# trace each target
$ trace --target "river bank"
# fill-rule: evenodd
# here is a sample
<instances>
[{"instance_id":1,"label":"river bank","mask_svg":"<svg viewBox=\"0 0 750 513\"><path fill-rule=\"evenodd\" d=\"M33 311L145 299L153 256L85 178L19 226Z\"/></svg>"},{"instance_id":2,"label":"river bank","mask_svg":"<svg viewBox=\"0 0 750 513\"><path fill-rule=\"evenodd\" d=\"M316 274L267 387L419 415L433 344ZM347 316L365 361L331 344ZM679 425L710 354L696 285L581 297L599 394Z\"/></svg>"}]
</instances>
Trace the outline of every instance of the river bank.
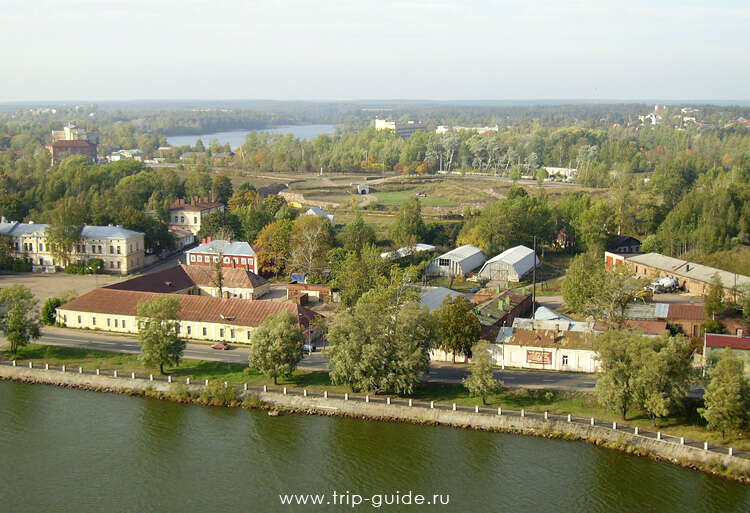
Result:
<instances>
[{"instance_id":1,"label":"river bank","mask_svg":"<svg viewBox=\"0 0 750 513\"><path fill-rule=\"evenodd\" d=\"M237 399L231 405L279 409L293 413L360 418L385 421L448 426L574 440L586 440L596 445L652 458L730 478L745 483L750 483L750 459L735 454L731 451L630 428L623 425L605 423L596 419L503 410L461 407L454 404L420 403L410 400L323 393L314 395L306 390L276 389L245 386L230 394ZM226 401L213 401L199 397L208 383L184 383L126 376L87 374L78 369L51 370L5 365L0 365L0 378L14 381L163 398L184 402L219 404Z\"/></svg>"}]
</instances>

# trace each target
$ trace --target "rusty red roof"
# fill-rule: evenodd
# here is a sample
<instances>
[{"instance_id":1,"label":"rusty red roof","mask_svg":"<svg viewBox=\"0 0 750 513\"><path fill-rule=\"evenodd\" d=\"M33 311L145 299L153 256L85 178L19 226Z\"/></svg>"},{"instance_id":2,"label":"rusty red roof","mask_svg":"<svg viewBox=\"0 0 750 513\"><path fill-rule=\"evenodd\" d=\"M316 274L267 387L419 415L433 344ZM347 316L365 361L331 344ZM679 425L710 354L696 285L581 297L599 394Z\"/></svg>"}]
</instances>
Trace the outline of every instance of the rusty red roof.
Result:
<instances>
[{"instance_id":1,"label":"rusty red roof","mask_svg":"<svg viewBox=\"0 0 750 513\"><path fill-rule=\"evenodd\" d=\"M707 319L704 307L702 305L690 304L670 304L668 310L667 319L674 320L688 320L703 321Z\"/></svg>"},{"instance_id":2,"label":"rusty red roof","mask_svg":"<svg viewBox=\"0 0 750 513\"><path fill-rule=\"evenodd\" d=\"M728 348L746 350L750 350L750 337L746 336L742 336L721 334L705 334L705 345L708 347Z\"/></svg>"},{"instance_id":3,"label":"rusty red roof","mask_svg":"<svg viewBox=\"0 0 750 513\"><path fill-rule=\"evenodd\" d=\"M629 327L638 329L646 335L659 335L665 333L667 329L667 325L666 321L648 320L635 320L629 319L624 322ZM610 329L610 325L605 321L597 321L594 325L593 329L596 331L606 331Z\"/></svg>"},{"instance_id":4,"label":"rusty red roof","mask_svg":"<svg viewBox=\"0 0 750 513\"><path fill-rule=\"evenodd\" d=\"M181 304L179 319L187 321L220 323L240 326L257 327L269 316L286 310L300 320L301 325L307 326L312 319L318 316L315 312L291 302L252 300L234 298L230 299L196 295L174 294ZM137 304L165 296L158 293L107 288L98 288L59 307L60 310L118 315L137 316Z\"/></svg>"}]
</instances>

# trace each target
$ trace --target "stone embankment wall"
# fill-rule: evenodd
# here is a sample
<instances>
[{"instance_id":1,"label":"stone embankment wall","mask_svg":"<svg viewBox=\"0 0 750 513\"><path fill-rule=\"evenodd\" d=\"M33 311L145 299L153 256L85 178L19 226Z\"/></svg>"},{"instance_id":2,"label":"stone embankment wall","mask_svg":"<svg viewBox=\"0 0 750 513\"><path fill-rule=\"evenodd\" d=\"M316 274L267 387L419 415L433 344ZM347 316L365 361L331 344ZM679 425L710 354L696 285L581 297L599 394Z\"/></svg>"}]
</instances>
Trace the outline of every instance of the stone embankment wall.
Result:
<instances>
[{"instance_id":1,"label":"stone embankment wall","mask_svg":"<svg viewBox=\"0 0 750 513\"><path fill-rule=\"evenodd\" d=\"M300 413L342 416L510 432L540 436L587 440L629 452L651 456L678 464L706 469L720 467L733 469L734 476L750 475L750 455L685 440L642 431L630 427L587 418L469 407L445 404L415 402L411 400L323 393L312 394L306 391L242 386L237 391L241 399L251 395L270 405ZM31 383L42 383L115 392L157 392L168 394L173 383L162 377L134 377L130 374L113 375L113 371L107 371L109 375L90 373L77 369L57 370L19 366L14 367L3 361L0 367L0 378ZM203 390L204 383L188 383L181 381L187 391L196 394Z\"/></svg>"}]
</instances>

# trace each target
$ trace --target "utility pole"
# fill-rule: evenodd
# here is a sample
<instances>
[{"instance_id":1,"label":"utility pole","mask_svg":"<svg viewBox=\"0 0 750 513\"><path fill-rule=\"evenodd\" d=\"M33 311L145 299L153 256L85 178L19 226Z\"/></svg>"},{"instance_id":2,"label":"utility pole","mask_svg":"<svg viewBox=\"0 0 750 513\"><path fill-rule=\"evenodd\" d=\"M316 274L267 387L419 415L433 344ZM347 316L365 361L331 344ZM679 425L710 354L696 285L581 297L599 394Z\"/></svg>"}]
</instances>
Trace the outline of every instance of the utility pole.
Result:
<instances>
[{"instance_id":1,"label":"utility pole","mask_svg":"<svg viewBox=\"0 0 750 513\"><path fill-rule=\"evenodd\" d=\"M533 241L533 281L532 304L532 319L535 315L536 305L536 268L537 266L536 262L537 258L536 253L536 236L534 236Z\"/></svg>"}]
</instances>

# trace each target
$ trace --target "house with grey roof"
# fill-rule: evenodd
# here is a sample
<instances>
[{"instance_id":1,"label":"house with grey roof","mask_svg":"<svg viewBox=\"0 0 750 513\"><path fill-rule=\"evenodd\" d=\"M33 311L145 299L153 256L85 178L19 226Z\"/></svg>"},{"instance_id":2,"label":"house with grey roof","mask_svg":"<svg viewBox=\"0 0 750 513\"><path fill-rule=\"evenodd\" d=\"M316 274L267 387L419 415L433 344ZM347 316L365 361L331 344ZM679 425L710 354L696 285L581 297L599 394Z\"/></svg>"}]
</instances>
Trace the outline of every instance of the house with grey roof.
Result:
<instances>
[{"instance_id":1,"label":"house with grey roof","mask_svg":"<svg viewBox=\"0 0 750 513\"><path fill-rule=\"evenodd\" d=\"M329 213L326 211L318 207L312 207L306 211L303 215L314 215L320 217L324 217L328 219L333 225L334 221L334 215Z\"/></svg>"},{"instance_id":2,"label":"house with grey roof","mask_svg":"<svg viewBox=\"0 0 750 513\"><path fill-rule=\"evenodd\" d=\"M464 276L478 268L487 260L482 250L472 245L464 245L439 256L432 260L426 270L426 274L430 276L445 276L452 277L461 275Z\"/></svg>"}]
</instances>

